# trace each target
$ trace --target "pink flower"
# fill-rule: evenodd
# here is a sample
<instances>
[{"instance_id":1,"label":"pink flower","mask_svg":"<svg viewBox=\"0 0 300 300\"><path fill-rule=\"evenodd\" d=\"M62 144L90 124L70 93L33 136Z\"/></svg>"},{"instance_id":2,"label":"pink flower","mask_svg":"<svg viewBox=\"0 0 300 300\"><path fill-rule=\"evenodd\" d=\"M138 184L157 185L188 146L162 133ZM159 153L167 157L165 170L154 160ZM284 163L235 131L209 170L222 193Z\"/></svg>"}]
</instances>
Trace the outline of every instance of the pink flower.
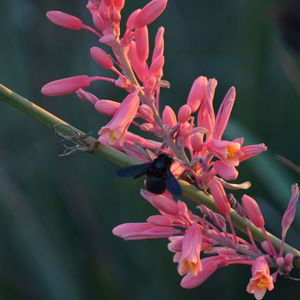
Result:
<instances>
[{"instance_id":1,"label":"pink flower","mask_svg":"<svg viewBox=\"0 0 300 300\"><path fill-rule=\"evenodd\" d=\"M111 56L108 54L102 49L98 47L92 47L90 50L91 55L95 62L96 62L101 66L104 68L111 69L113 66L113 62Z\"/></svg>"},{"instance_id":2,"label":"pink flower","mask_svg":"<svg viewBox=\"0 0 300 300\"><path fill-rule=\"evenodd\" d=\"M82 21L78 18L66 13L59 11L48 11L47 14L46 13L48 19L53 23L59 26L73 30L79 30L83 28L83 25Z\"/></svg>"},{"instance_id":3,"label":"pink flower","mask_svg":"<svg viewBox=\"0 0 300 300\"><path fill-rule=\"evenodd\" d=\"M240 149L241 151L241 145L237 142L230 142L230 141L211 139L207 144L208 149L217 157L223 161L226 164L230 166L238 166L239 164L239 158L241 154Z\"/></svg>"},{"instance_id":4,"label":"pink flower","mask_svg":"<svg viewBox=\"0 0 300 300\"><path fill-rule=\"evenodd\" d=\"M263 256L259 256L254 262L252 266L252 277L247 287L247 292L254 295L257 300L261 300L264 296L267 290L271 291L274 288L272 275L270 277L270 272L268 264L266 260Z\"/></svg>"},{"instance_id":5,"label":"pink flower","mask_svg":"<svg viewBox=\"0 0 300 300\"><path fill-rule=\"evenodd\" d=\"M213 131L213 138L216 139L220 139L222 136L224 132L228 122L234 103L236 95L235 87L231 87L228 91L219 109L216 119L215 127Z\"/></svg>"},{"instance_id":6,"label":"pink flower","mask_svg":"<svg viewBox=\"0 0 300 300\"><path fill-rule=\"evenodd\" d=\"M148 57L149 53L149 45L148 30L147 26L142 26L144 27L137 28L135 29L135 33L136 51L138 56L141 61L146 61Z\"/></svg>"},{"instance_id":7,"label":"pink flower","mask_svg":"<svg viewBox=\"0 0 300 300\"><path fill-rule=\"evenodd\" d=\"M145 26L151 23L162 14L162 13L165 9L167 5L167 0L152 0L142 8L142 9L136 18L135 27L138 28Z\"/></svg>"},{"instance_id":8,"label":"pink flower","mask_svg":"<svg viewBox=\"0 0 300 300\"><path fill-rule=\"evenodd\" d=\"M187 103L191 108L192 112L193 112L197 111L205 97L205 93L208 81L206 77L202 76L199 76L194 82L192 86L188 96Z\"/></svg>"},{"instance_id":9,"label":"pink flower","mask_svg":"<svg viewBox=\"0 0 300 300\"><path fill-rule=\"evenodd\" d=\"M299 188L297 184L293 184L291 189L292 191L292 196L287 208L282 219L282 235L283 239L285 239L287 232L291 225L295 217L296 211L296 206L298 202L299 198Z\"/></svg>"},{"instance_id":10,"label":"pink flower","mask_svg":"<svg viewBox=\"0 0 300 300\"><path fill-rule=\"evenodd\" d=\"M244 194L242 198L242 201L243 207L247 216L252 222L252 223L256 225L257 227L262 228L264 227L265 223L263 216L259 207L256 201L251 197L245 194Z\"/></svg>"},{"instance_id":11,"label":"pink flower","mask_svg":"<svg viewBox=\"0 0 300 300\"><path fill-rule=\"evenodd\" d=\"M113 229L113 234L124 239L125 240L139 240L143 239L162 238L167 238L176 234L180 233L180 231L172 227L164 226L158 226L147 222L145 223L128 223L122 224L118 226Z\"/></svg>"},{"instance_id":12,"label":"pink flower","mask_svg":"<svg viewBox=\"0 0 300 300\"><path fill-rule=\"evenodd\" d=\"M222 161L218 160L219 161L214 162L213 166L216 171L223 179L228 180L234 180L238 177L238 173L237 169L233 166L229 166Z\"/></svg>"},{"instance_id":13,"label":"pink flower","mask_svg":"<svg viewBox=\"0 0 300 300\"><path fill-rule=\"evenodd\" d=\"M227 196L223 187L220 181L216 179L212 179L209 183L209 188L219 212L224 215L228 215L230 212L230 205Z\"/></svg>"},{"instance_id":14,"label":"pink flower","mask_svg":"<svg viewBox=\"0 0 300 300\"><path fill-rule=\"evenodd\" d=\"M122 147L124 143L125 137L125 133L127 132L128 128L135 117L139 106L140 100L138 94L138 90L133 93L128 95L123 101L120 106L118 110L110 122L105 126L100 129L99 134L101 138L98 139L109 143L108 144L115 146ZM103 139L103 136L107 136L108 140Z\"/></svg>"},{"instance_id":15,"label":"pink flower","mask_svg":"<svg viewBox=\"0 0 300 300\"><path fill-rule=\"evenodd\" d=\"M178 263L178 272L181 276L189 272L195 277L202 269L200 258L200 253L201 249L202 239L201 229L199 225L195 223L186 230L184 236L182 240L182 251Z\"/></svg>"},{"instance_id":16,"label":"pink flower","mask_svg":"<svg viewBox=\"0 0 300 300\"><path fill-rule=\"evenodd\" d=\"M86 88L90 86L90 79L88 76L84 75L79 75L81 76L75 76L67 78L57 80L50 82L43 86L41 91L44 95L51 96L58 96L75 93L78 89L82 89Z\"/></svg>"},{"instance_id":17,"label":"pink flower","mask_svg":"<svg viewBox=\"0 0 300 300\"><path fill-rule=\"evenodd\" d=\"M226 260L226 257L218 256L212 256L214 257L210 257L202 259L202 271L198 272L196 276L193 276L193 274L189 273L186 274L182 280L180 284L183 288L189 289L194 288L200 285L205 281L217 270L219 265L222 261Z\"/></svg>"}]
</instances>

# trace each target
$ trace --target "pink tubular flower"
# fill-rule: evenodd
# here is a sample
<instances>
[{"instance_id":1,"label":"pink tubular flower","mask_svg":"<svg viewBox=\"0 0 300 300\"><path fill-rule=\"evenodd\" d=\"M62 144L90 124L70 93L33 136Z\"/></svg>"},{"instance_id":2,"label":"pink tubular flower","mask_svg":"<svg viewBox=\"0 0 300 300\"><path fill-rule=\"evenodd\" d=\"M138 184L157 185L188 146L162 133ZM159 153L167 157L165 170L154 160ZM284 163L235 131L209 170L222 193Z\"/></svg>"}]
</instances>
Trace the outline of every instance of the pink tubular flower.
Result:
<instances>
[{"instance_id":1,"label":"pink tubular flower","mask_svg":"<svg viewBox=\"0 0 300 300\"><path fill-rule=\"evenodd\" d=\"M214 257L210 257L202 259L202 269L196 276L192 276L194 275L190 273L187 273L180 283L181 287L188 289L194 288L200 285L205 281L217 270L219 265L222 261L226 260L226 257L216 256L212 256Z\"/></svg>"},{"instance_id":2,"label":"pink tubular flower","mask_svg":"<svg viewBox=\"0 0 300 300\"><path fill-rule=\"evenodd\" d=\"M176 115L172 108L171 107L167 105L164 110L163 113L162 118L164 125L168 125L171 129L172 128L177 124L177 120Z\"/></svg>"},{"instance_id":3,"label":"pink tubular flower","mask_svg":"<svg viewBox=\"0 0 300 300\"><path fill-rule=\"evenodd\" d=\"M59 11L48 11L47 14L46 13L48 19L53 23L59 26L73 30L78 30L82 29L83 25L82 21L78 18L66 13Z\"/></svg>"},{"instance_id":4,"label":"pink tubular flower","mask_svg":"<svg viewBox=\"0 0 300 300\"><path fill-rule=\"evenodd\" d=\"M187 103L191 108L192 112L193 112L197 111L202 102L205 97L205 93L208 81L206 77L202 76L199 76L194 82L188 96Z\"/></svg>"},{"instance_id":5,"label":"pink tubular flower","mask_svg":"<svg viewBox=\"0 0 300 300\"><path fill-rule=\"evenodd\" d=\"M181 106L178 112L178 120L180 123L184 123L188 121L188 120L191 115L191 109L189 105L185 104L186 105Z\"/></svg>"},{"instance_id":6,"label":"pink tubular flower","mask_svg":"<svg viewBox=\"0 0 300 300\"><path fill-rule=\"evenodd\" d=\"M194 224L188 228L185 232L182 242L182 251L178 263L178 272L180 275L184 275L189 272L195 277L202 269L202 267L200 259L200 255L202 239L201 229L199 225Z\"/></svg>"},{"instance_id":7,"label":"pink tubular flower","mask_svg":"<svg viewBox=\"0 0 300 300\"><path fill-rule=\"evenodd\" d=\"M259 256L254 262L252 266L252 277L247 287L247 292L254 295L257 300L261 300L264 296L267 290L271 291L274 288L272 275L270 277L270 272L268 264L266 260L263 256Z\"/></svg>"},{"instance_id":8,"label":"pink tubular flower","mask_svg":"<svg viewBox=\"0 0 300 300\"><path fill-rule=\"evenodd\" d=\"M259 207L256 201L251 197L245 194L244 194L242 198L242 201L243 207L247 216L252 222L254 224L258 227L260 228L264 227L265 223L263 216Z\"/></svg>"},{"instance_id":9,"label":"pink tubular flower","mask_svg":"<svg viewBox=\"0 0 300 300\"><path fill-rule=\"evenodd\" d=\"M98 47L92 47L90 50L91 55L94 60L95 61L101 66L104 68L111 69L113 66L113 62L111 56L107 54L104 50Z\"/></svg>"},{"instance_id":10,"label":"pink tubular flower","mask_svg":"<svg viewBox=\"0 0 300 300\"><path fill-rule=\"evenodd\" d=\"M180 231L172 227L164 226L160 226L154 225L150 223L126 223L118 226L113 229L113 234L124 239L125 240L136 240L156 238L167 238L176 234L180 233Z\"/></svg>"},{"instance_id":11,"label":"pink tubular flower","mask_svg":"<svg viewBox=\"0 0 300 300\"><path fill-rule=\"evenodd\" d=\"M219 180L215 179L212 179L209 183L209 188L212 195L214 199L219 212L224 215L228 215L230 212L230 205L227 196L223 187Z\"/></svg>"},{"instance_id":12,"label":"pink tubular flower","mask_svg":"<svg viewBox=\"0 0 300 300\"><path fill-rule=\"evenodd\" d=\"M267 148L265 144L261 143L262 144L257 144L253 145L245 146L241 148L241 152L240 159L239 157L240 162L244 161L261 153L267 150Z\"/></svg>"},{"instance_id":13,"label":"pink tubular flower","mask_svg":"<svg viewBox=\"0 0 300 300\"><path fill-rule=\"evenodd\" d=\"M231 87L228 91L219 109L216 119L215 127L213 131L213 138L216 139L220 139L222 136L224 132L228 122L234 103L236 95L235 87Z\"/></svg>"},{"instance_id":14,"label":"pink tubular flower","mask_svg":"<svg viewBox=\"0 0 300 300\"><path fill-rule=\"evenodd\" d=\"M107 141L102 137L105 136L108 138L108 144L121 147L123 146L125 138L125 133L127 132L128 128L135 117L139 106L140 100L138 94L138 89L133 93L128 95L123 101L120 106L118 110L110 122L105 126L100 129L99 133L100 137L99 140L103 142Z\"/></svg>"},{"instance_id":15,"label":"pink tubular flower","mask_svg":"<svg viewBox=\"0 0 300 300\"><path fill-rule=\"evenodd\" d=\"M135 31L136 51L138 56L141 61L146 61L148 57L149 53L149 45L148 30L147 26L142 26L144 27L136 28Z\"/></svg>"},{"instance_id":16,"label":"pink tubular flower","mask_svg":"<svg viewBox=\"0 0 300 300\"><path fill-rule=\"evenodd\" d=\"M290 227L295 217L296 211L296 207L299 197L299 188L297 184L293 184L291 189L292 191L292 196L288 206L286 210L282 219L282 236L285 238L286 235L288 230Z\"/></svg>"},{"instance_id":17,"label":"pink tubular flower","mask_svg":"<svg viewBox=\"0 0 300 300\"><path fill-rule=\"evenodd\" d=\"M142 9L136 18L135 27L138 28L145 26L151 23L162 14L162 13L165 9L167 5L167 0L152 0L142 8Z\"/></svg>"},{"instance_id":18,"label":"pink tubular flower","mask_svg":"<svg viewBox=\"0 0 300 300\"><path fill-rule=\"evenodd\" d=\"M58 96L75 93L78 89L82 89L86 88L90 86L90 79L88 76L84 75L79 75L81 76L75 76L67 78L57 80L50 82L43 86L41 91L44 95L51 96Z\"/></svg>"},{"instance_id":19,"label":"pink tubular flower","mask_svg":"<svg viewBox=\"0 0 300 300\"><path fill-rule=\"evenodd\" d=\"M228 180L233 180L237 178L238 177L238 173L237 169L233 166L229 166L221 161L219 160L215 162L214 162L213 166L216 171L223 179Z\"/></svg>"},{"instance_id":20,"label":"pink tubular flower","mask_svg":"<svg viewBox=\"0 0 300 300\"><path fill-rule=\"evenodd\" d=\"M110 100L102 99L95 102L94 106L97 111L102 114L113 117L116 114L120 107L120 103Z\"/></svg>"},{"instance_id":21,"label":"pink tubular flower","mask_svg":"<svg viewBox=\"0 0 300 300\"><path fill-rule=\"evenodd\" d=\"M209 151L210 151L216 156L220 159L226 164L230 166L237 166L239 165L240 157L241 151L240 153L241 147L240 143L235 142L231 142L222 140L218 140L212 139L214 140L210 140L207 144Z\"/></svg>"}]
</instances>

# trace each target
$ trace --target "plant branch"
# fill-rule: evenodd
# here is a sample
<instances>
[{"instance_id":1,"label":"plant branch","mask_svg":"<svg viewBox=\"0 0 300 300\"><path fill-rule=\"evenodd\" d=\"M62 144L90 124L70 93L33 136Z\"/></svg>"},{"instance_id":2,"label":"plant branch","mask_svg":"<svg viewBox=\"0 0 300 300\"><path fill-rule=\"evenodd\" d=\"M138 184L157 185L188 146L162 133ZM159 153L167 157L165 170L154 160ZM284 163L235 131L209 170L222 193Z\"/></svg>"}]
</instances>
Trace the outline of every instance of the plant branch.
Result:
<instances>
[{"instance_id":1,"label":"plant branch","mask_svg":"<svg viewBox=\"0 0 300 300\"><path fill-rule=\"evenodd\" d=\"M74 137L74 133L78 136L84 136L83 142L91 150L89 152L122 166L126 166L140 163L138 161L119 151L103 144L102 144L96 139L88 135L45 110L23 97L12 91L6 87L0 84L0 100L14 107L46 126L51 128L55 128L56 131L65 136ZM197 204L203 204L215 211L217 211L214 201L211 196L184 181L180 180L179 182L182 188L183 195ZM247 229L243 218L238 215L236 211L232 210L230 214L232 220L236 228L246 233ZM287 253L291 253L295 256L294 265L295 267L300 269L300 252L296 249L285 243L284 252ZM249 226L255 240L259 242L265 240L264 236L261 230L249 222L248 226ZM267 233L272 243L277 250L280 248L280 240L269 232Z\"/></svg>"}]
</instances>

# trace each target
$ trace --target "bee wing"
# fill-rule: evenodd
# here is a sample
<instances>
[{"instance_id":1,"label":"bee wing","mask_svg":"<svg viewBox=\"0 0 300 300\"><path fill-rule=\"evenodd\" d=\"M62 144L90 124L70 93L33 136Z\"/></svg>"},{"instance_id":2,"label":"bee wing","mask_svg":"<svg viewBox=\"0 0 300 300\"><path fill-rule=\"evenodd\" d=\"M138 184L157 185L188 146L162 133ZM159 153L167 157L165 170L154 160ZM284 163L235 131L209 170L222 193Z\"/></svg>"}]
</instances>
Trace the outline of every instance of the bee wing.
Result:
<instances>
[{"instance_id":1,"label":"bee wing","mask_svg":"<svg viewBox=\"0 0 300 300\"><path fill-rule=\"evenodd\" d=\"M175 196L180 196L182 192L180 184L178 182L174 176L171 172L172 171L168 171L166 175L166 186L169 191Z\"/></svg>"},{"instance_id":2,"label":"bee wing","mask_svg":"<svg viewBox=\"0 0 300 300\"><path fill-rule=\"evenodd\" d=\"M137 178L145 174L149 168L151 166L152 162L148 163L147 163L135 165L119 169L116 174L117 175L121 177L132 177Z\"/></svg>"}]
</instances>

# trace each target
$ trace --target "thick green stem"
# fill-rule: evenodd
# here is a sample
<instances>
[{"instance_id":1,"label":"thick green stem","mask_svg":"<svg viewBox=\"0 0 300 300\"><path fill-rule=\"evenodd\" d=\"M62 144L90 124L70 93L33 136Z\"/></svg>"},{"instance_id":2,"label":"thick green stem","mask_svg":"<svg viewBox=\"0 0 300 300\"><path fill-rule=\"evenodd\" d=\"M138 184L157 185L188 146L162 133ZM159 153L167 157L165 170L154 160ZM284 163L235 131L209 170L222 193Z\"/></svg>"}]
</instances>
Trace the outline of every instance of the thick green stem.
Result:
<instances>
[{"instance_id":1,"label":"thick green stem","mask_svg":"<svg viewBox=\"0 0 300 300\"><path fill-rule=\"evenodd\" d=\"M138 161L119 151L100 143L93 137L89 136L45 110L0 84L0 100L7 103L31 117L46 126L53 128L58 132L65 136L74 137L74 134L78 136L84 136L84 143L88 145L91 150L90 152L115 163L122 166L126 166L139 163ZM213 198L183 180L179 181L183 191L183 195L197 204L203 204L213 210L217 211ZM247 231L244 219L237 214L233 209L230 215L235 227L245 233L248 232ZM296 258L294 262L294 266L300 269L300 252L296 249L285 243L284 252L288 252L293 254ZM259 242L265 240L263 232L251 223L249 226L255 240ZM280 240L272 234L267 232L274 247L278 250L280 246Z\"/></svg>"}]
</instances>

